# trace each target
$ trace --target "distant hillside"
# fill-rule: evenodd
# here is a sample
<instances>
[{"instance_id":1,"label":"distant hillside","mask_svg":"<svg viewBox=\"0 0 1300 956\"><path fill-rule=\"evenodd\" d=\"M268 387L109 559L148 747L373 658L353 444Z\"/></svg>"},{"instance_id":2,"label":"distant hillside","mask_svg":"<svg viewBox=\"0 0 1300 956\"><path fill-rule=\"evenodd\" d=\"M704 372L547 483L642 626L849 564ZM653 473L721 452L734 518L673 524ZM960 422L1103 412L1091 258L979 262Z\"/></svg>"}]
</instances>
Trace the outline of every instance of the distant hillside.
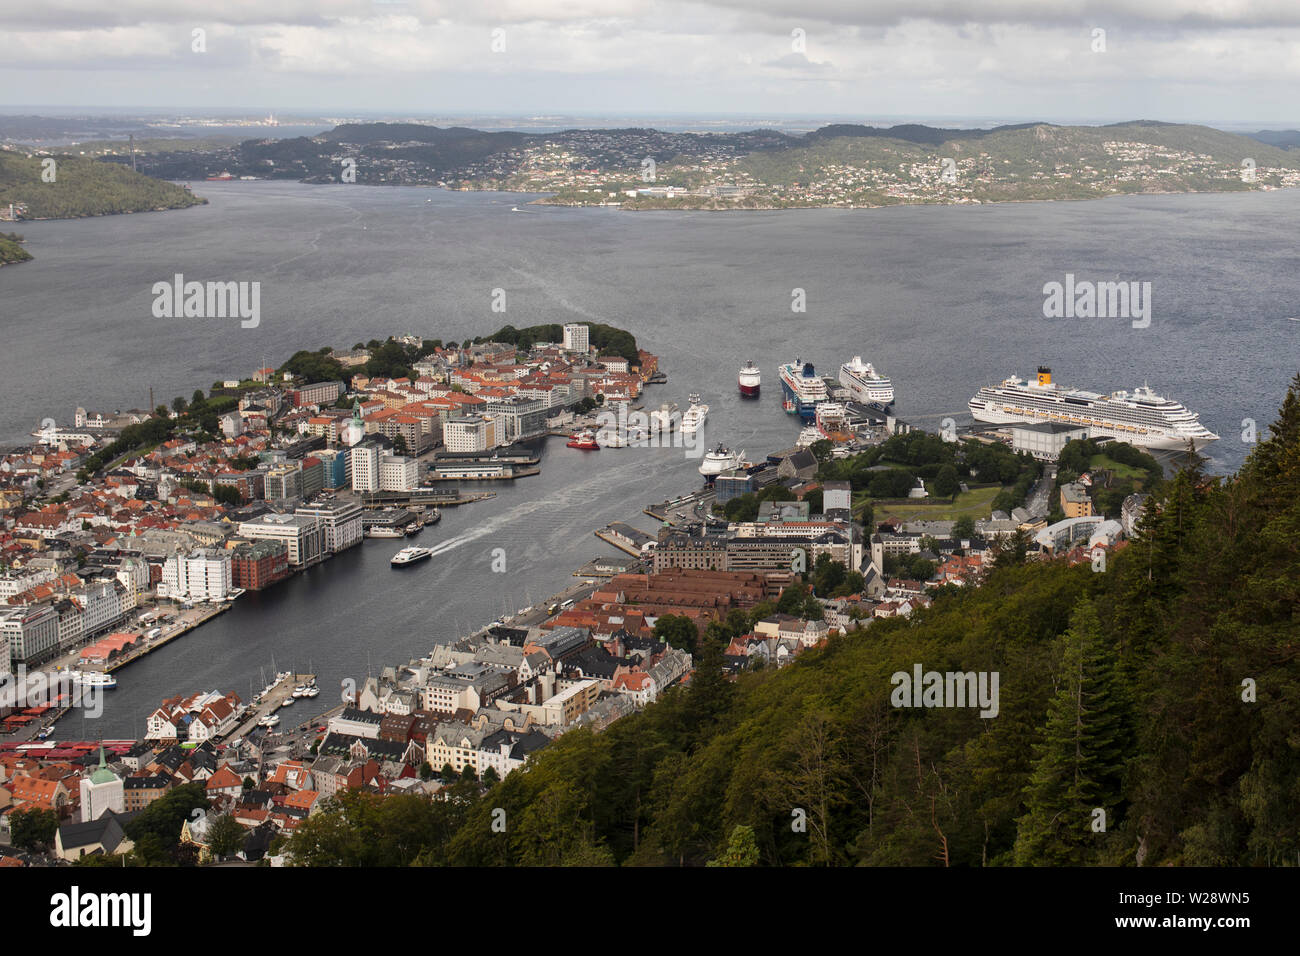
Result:
<instances>
[{"instance_id":1,"label":"distant hillside","mask_svg":"<svg viewBox=\"0 0 1300 956\"><path fill-rule=\"evenodd\" d=\"M803 140L808 143L847 137L878 137L932 145L959 139L978 139L995 132L1028 128L1037 124L1024 124L998 127L994 129L954 129L938 128L917 124L904 124L886 128L851 124L833 124L818 129L806 135Z\"/></svg>"},{"instance_id":2,"label":"distant hillside","mask_svg":"<svg viewBox=\"0 0 1300 956\"><path fill-rule=\"evenodd\" d=\"M1263 130L1247 135L1251 138L1267 144L1281 148L1288 149L1300 146L1300 130Z\"/></svg>"},{"instance_id":3,"label":"distant hillside","mask_svg":"<svg viewBox=\"0 0 1300 956\"><path fill-rule=\"evenodd\" d=\"M1290 185L1277 170L1300 170L1300 156L1246 137L1202 126L1143 121L1098 127L1034 124L970 131L937 130L927 127L896 127L891 130L830 126L807 136L808 146L752 154L737 162L738 181L771 187L786 195L797 188L860 203L923 201L980 201L1093 198L1114 193L1155 192L1235 191L1266 184ZM1251 182L1240 173L1246 162L1253 160L1258 177Z\"/></svg>"},{"instance_id":4,"label":"distant hillside","mask_svg":"<svg viewBox=\"0 0 1300 956\"><path fill-rule=\"evenodd\" d=\"M72 156L55 156L54 182L42 181L43 158L8 152L0 152L0 205L7 206L11 203L25 207L22 219L71 218L182 208L206 202L181 187L136 173L125 167Z\"/></svg>"},{"instance_id":5,"label":"distant hillside","mask_svg":"<svg viewBox=\"0 0 1300 956\"><path fill-rule=\"evenodd\" d=\"M148 150L138 157L140 169L162 179L198 179L216 174L325 183L436 185L450 188L546 193L545 202L570 205L615 203L629 209L664 208L720 209L840 206L856 207L918 202L953 203L1096 198L1116 194L1246 190L1300 185L1300 155L1255 139L1200 126L1144 120L1097 127L1060 126L1038 123L965 130L906 124L886 128L852 124L829 125L799 137L772 130L688 134L643 128L566 130L550 133L494 132L410 123L346 123L317 136ZM104 156L105 163L125 164L125 155Z\"/></svg>"}]
</instances>

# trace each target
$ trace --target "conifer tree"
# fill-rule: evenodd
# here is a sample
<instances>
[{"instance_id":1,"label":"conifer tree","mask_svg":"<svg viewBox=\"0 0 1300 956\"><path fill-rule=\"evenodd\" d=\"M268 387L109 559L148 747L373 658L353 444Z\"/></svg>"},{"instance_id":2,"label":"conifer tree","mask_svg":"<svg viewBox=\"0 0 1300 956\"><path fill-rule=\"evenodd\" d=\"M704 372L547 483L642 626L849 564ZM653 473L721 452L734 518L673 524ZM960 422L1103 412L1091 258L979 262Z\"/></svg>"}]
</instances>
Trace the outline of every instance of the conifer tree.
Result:
<instances>
[{"instance_id":1,"label":"conifer tree","mask_svg":"<svg viewBox=\"0 0 1300 956\"><path fill-rule=\"evenodd\" d=\"M1043 742L1035 746L1034 769L1026 790L1027 812L1019 819L1015 855L1017 865L1078 865L1090 861L1100 844L1100 833L1094 831L1094 810L1104 810L1107 830L1116 824L1114 811L1119 804L1128 731L1124 695L1109 648L1105 644L1095 606L1086 598L1076 604L1063 640L1065 646L1061 683L1049 706Z\"/></svg>"}]
</instances>

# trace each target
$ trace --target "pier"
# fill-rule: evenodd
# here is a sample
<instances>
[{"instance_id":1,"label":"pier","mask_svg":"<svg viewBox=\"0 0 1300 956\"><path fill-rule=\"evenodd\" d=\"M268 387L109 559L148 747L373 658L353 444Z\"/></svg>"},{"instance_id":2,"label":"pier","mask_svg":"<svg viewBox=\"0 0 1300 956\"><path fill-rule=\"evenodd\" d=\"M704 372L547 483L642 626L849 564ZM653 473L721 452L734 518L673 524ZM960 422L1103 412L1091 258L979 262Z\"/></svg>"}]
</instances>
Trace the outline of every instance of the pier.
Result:
<instances>
[{"instance_id":1,"label":"pier","mask_svg":"<svg viewBox=\"0 0 1300 956\"><path fill-rule=\"evenodd\" d=\"M250 701L248 709L235 727L219 736L233 738L242 738L258 726L258 722L264 717L281 710L285 700L292 699L294 687L315 681L315 674L290 674L278 682L260 700ZM281 714L281 722L285 721L286 714Z\"/></svg>"},{"instance_id":2,"label":"pier","mask_svg":"<svg viewBox=\"0 0 1300 956\"><path fill-rule=\"evenodd\" d=\"M410 492L366 492L361 495L361 506L369 511L394 506L430 506L439 508L467 504L488 499L496 495L489 492L464 495L453 489L438 489L420 488Z\"/></svg>"}]
</instances>

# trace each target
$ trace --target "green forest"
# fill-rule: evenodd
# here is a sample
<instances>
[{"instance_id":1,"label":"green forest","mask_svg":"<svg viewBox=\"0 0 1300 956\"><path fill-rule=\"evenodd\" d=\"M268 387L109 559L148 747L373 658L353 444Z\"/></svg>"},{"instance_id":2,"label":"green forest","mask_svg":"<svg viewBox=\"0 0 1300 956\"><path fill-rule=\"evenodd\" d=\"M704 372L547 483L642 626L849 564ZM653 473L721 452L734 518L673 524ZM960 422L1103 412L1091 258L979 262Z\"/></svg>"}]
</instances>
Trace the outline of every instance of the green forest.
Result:
<instances>
[{"instance_id":1,"label":"green forest","mask_svg":"<svg viewBox=\"0 0 1300 956\"><path fill-rule=\"evenodd\" d=\"M32 255L23 248L21 244L23 240L21 236L13 233L0 233L0 265L22 262L32 259Z\"/></svg>"},{"instance_id":2,"label":"green forest","mask_svg":"<svg viewBox=\"0 0 1300 956\"><path fill-rule=\"evenodd\" d=\"M207 202L182 187L137 173L121 165L72 156L35 157L0 151L0 205L21 204L26 207L23 219L71 218L189 207ZM46 158L54 161L52 182L45 181L42 176Z\"/></svg>"},{"instance_id":3,"label":"green forest","mask_svg":"<svg viewBox=\"0 0 1300 956\"><path fill-rule=\"evenodd\" d=\"M701 634L693 680L599 734L575 729L481 796L472 787L454 787L446 801L351 794L300 825L289 843L297 862L318 865L893 865L926 866L1077 865L1300 865L1300 575L1300 380L1296 376L1271 431L1234 477L1207 477L1193 464L1160 487L1134 541L1097 573L1088 565L1026 562L1014 548L999 554L982 587L942 592L931 608L839 637L783 669L750 671L729 682L719 667L725 624ZM973 708L901 708L891 704L892 674L924 670L998 673L1001 682L998 715L985 719Z\"/></svg>"}]
</instances>

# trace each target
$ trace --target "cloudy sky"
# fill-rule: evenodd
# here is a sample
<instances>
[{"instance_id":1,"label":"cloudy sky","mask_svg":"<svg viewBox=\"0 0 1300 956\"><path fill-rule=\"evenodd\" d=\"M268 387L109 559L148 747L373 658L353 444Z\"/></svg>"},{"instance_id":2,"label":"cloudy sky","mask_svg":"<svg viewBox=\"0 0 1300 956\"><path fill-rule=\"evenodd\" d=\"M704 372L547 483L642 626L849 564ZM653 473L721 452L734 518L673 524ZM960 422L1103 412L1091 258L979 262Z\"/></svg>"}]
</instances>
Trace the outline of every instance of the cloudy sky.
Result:
<instances>
[{"instance_id":1,"label":"cloudy sky","mask_svg":"<svg viewBox=\"0 0 1300 956\"><path fill-rule=\"evenodd\" d=\"M0 5L0 107L230 108L339 114L350 112L548 114L726 114L879 117L991 117L1065 121L1143 118L1284 126L1300 126L1300 0L699 0L219 0L1 0Z\"/></svg>"}]
</instances>

